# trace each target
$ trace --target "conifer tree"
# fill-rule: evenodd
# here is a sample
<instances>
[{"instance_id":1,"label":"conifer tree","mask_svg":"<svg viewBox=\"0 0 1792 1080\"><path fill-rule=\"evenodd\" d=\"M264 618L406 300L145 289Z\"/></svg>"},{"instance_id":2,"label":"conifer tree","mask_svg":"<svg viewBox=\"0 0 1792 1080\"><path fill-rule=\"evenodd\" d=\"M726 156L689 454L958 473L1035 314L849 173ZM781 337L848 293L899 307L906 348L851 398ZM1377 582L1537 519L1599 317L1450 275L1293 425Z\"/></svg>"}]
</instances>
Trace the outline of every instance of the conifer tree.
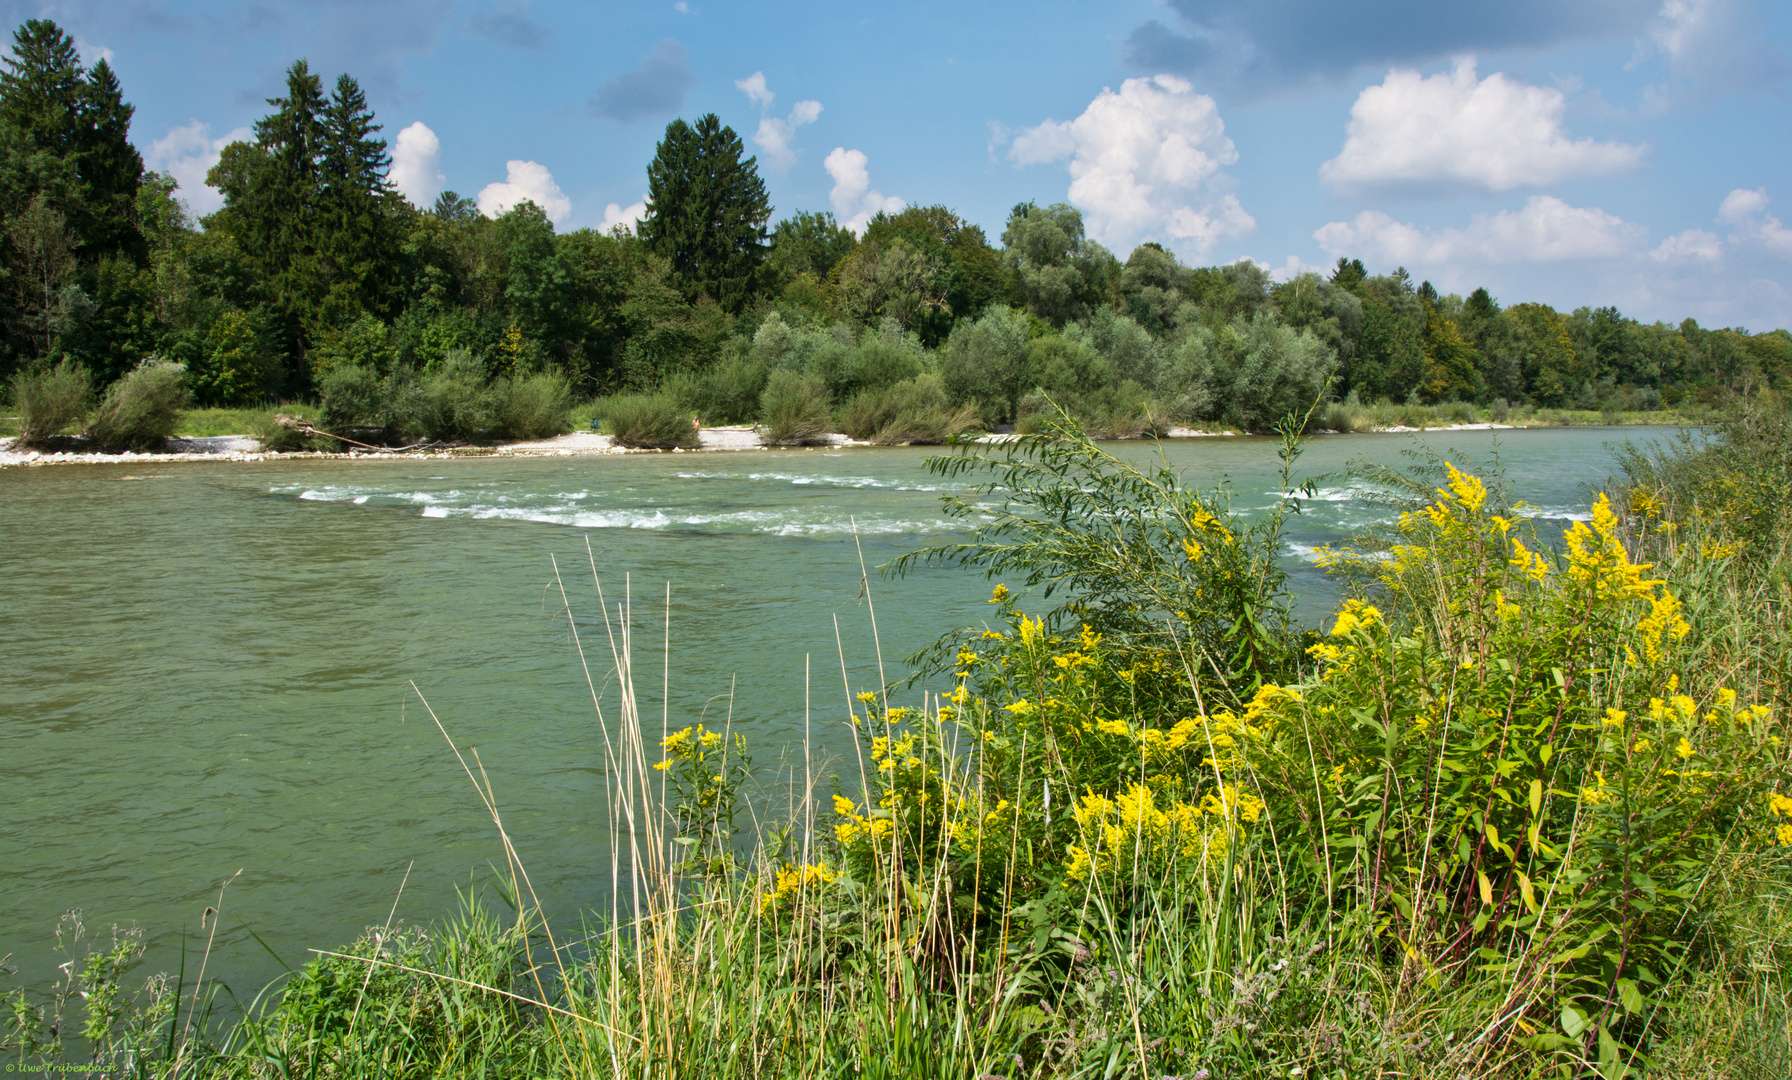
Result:
<instances>
[{"instance_id":1,"label":"conifer tree","mask_svg":"<svg viewBox=\"0 0 1792 1080\"><path fill-rule=\"evenodd\" d=\"M108 62L102 58L90 72L83 69L74 40L51 20L29 20L15 31L13 50L0 73L0 122L28 147L58 162L68 182L38 188L62 211L79 242L79 253L84 263L119 255L141 263L146 249L135 221L135 198L143 176L143 160L128 138L134 108L123 100L121 88Z\"/></svg>"},{"instance_id":2,"label":"conifer tree","mask_svg":"<svg viewBox=\"0 0 1792 1080\"><path fill-rule=\"evenodd\" d=\"M648 168L649 194L640 233L650 249L669 260L676 280L689 298L705 293L729 311L738 312L755 290L766 251L766 224L772 212L767 192L752 156L742 160L743 146L738 134L708 113L691 126L681 119L671 122Z\"/></svg>"},{"instance_id":3,"label":"conifer tree","mask_svg":"<svg viewBox=\"0 0 1792 1080\"><path fill-rule=\"evenodd\" d=\"M357 80L346 74L339 77L331 98L323 111L318 224L321 274L326 295L327 317L338 323L365 313L386 314L395 285L389 272L397 258L401 238L396 227L399 199L386 178L392 161Z\"/></svg>"}]
</instances>

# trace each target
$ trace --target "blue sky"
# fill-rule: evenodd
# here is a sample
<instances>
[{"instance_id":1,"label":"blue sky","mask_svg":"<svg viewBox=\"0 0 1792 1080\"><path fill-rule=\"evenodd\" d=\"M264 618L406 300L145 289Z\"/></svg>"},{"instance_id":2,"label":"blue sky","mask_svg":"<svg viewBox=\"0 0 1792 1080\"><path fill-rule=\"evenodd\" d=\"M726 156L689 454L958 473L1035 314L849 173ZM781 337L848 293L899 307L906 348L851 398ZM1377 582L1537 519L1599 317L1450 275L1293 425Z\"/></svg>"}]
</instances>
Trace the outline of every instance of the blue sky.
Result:
<instances>
[{"instance_id":1,"label":"blue sky","mask_svg":"<svg viewBox=\"0 0 1792 1080\"><path fill-rule=\"evenodd\" d=\"M645 191L645 165L668 119L716 111L758 154L778 212L829 209L851 222L881 207L944 202L998 238L1013 203L1069 201L1084 211L1091 233L1123 258L1139 240L1159 240L1197 265L1252 257L1281 275L1351 255L1384 272L1399 264L1453 292L1485 284L1505 303L1539 299L1561 308L1610 303L1637 317L1765 329L1792 322L1792 59L1792 5L1744 0L1498 0L1472 5L1399 0L1352 6L1324 0L1124 0L1118 3L949 4L721 3L560 4L537 0L316 0L236 4L190 0L1 2L12 22L48 15L73 32L88 57L110 56L137 111L133 136L152 166L175 172L196 210L216 204L201 178L216 149L263 114L290 61L303 56L328 79L345 70L360 79L397 149L400 186L421 202L447 186L493 210L532 196L565 228L626 221Z\"/></svg>"}]
</instances>

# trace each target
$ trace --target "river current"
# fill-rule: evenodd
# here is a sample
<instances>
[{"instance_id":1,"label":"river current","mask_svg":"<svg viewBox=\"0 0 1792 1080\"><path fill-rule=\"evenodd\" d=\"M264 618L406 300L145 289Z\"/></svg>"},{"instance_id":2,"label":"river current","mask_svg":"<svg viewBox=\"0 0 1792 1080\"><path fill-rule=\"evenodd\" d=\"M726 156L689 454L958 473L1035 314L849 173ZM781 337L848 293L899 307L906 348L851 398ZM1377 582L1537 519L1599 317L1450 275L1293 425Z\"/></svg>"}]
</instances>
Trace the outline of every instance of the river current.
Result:
<instances>
[{"instance_id":1,"label":"river current","mask_svg":"<svg viewBox=\"0 0 1792 1080\"><path fill-rule=\"evenodd\" d=\"M29 986L50 981L52 929L64 909L84 908L89 931L132 922L148 930L150 968L174 968L183 940L196 961L200 914L233 873L208 970L250 994L281 969L250 932L292 966L386 918L409 868L397 917L422 922L454 911L457 891L488 879L503 856L481 804L409 686L414 681L461 747L477 747L511 834L547 907L566 919L603 903L609 883L603 740L561 607L555 560L601 690L609 657L591 564L611 604L633 599L638 695L656 733L663 703L674 728L731 714L767 778L800 764L806 692L817 755L840 744L846 681L855 692L878 684L878 642L889 677L906 674L900 659L945 632L986 618L988 583L942 569L887 581L874 568L909 550L953 536L938 499L953 487L922 467L931 450L854 448L601 457L74 466L0 471L0 785L7 813L0 834L0 951ZM1316 437L1298 473L1325 478L1289 529L1287 557L1301 615L1317 623L1335 596L1309 553L1386 515L1336 475L1353 458L1396 464L1419 445L1486 468L1496 454L1515 492L1554 524L1585 514L1593 490L1615 467L1609 443L1665 438L1665 429L1572 429ZM1201 487L1227 481L1242 512L1271 506L1278 488L1273 440L1208 437L1163 444L1170 463ZM877 640L860 590L861 547L877 609ZM670 584L669 670L660 666ZM1114 444L1127 457L1154 453L1149 443Z\"/></svg>"}]
</instances>

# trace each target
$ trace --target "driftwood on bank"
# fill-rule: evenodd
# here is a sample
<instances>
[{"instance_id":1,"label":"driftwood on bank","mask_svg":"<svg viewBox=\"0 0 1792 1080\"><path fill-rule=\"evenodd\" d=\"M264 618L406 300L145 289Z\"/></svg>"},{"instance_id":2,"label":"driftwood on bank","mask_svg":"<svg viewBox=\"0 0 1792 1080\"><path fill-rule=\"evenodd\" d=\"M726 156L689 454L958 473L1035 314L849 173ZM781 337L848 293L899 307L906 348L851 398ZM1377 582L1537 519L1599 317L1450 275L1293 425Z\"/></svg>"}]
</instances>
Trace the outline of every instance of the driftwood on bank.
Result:
<instances>
[{"instance_id":1,"label":"driftwood on bank","mask_svg":"<svg viewBox=\"0 0 1792 1080\"><path fill-rule=\"evenodd\" d=\"M272 419L276 425L304 435L325 437L350 445L378 452L389 453L417 452L445 447L451 444L433 440L397 447L381 447L322 430L305 418L282 413Z\"/></svg>"}]
</instances>

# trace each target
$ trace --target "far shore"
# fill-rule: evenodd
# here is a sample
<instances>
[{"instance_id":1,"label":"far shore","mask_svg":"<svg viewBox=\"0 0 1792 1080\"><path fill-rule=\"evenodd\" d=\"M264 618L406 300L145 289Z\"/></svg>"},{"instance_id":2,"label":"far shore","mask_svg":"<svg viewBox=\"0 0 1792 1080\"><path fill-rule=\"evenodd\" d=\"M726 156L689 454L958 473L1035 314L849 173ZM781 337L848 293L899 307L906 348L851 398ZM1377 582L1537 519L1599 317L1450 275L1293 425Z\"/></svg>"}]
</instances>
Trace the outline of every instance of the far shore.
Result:
<instances>
[{"instance_id":1,"label":"far shore","mask_svg":"<svg viewBox=\"0 0 1792 1080\"><path fill-rule=\"evenodd\" d=\"M74 450L52 451L14 449L15 438L0 438L0 468L59 465L130 464L328 460L386 461L402 459L425 460L478 457L575 457L620 454L701 453L859 448L880 445L835 433L827 436L825 442L807 446L770 446L751 425L733 425L701 428L699 448L662 450L618 446L609 435L580 430L544 440L440 448L422 452L372 450L279 452L264 450L255 438L244 435L230 435L170 438L164 451L108 453ZM1555 423L1522 423L1470 422L1422 426L1387 425L1352 433L1318 430L1318 435L1407 433L1522 429L1563 426ZM1239 431L1173 427L1162 437L1170 439L1241 436ZM1013 438L1011 434L983 435L978 441L998 443ZM1674 423L1677 418L1664 416L1661 423Z\"/></svg>"}]
</instances>

